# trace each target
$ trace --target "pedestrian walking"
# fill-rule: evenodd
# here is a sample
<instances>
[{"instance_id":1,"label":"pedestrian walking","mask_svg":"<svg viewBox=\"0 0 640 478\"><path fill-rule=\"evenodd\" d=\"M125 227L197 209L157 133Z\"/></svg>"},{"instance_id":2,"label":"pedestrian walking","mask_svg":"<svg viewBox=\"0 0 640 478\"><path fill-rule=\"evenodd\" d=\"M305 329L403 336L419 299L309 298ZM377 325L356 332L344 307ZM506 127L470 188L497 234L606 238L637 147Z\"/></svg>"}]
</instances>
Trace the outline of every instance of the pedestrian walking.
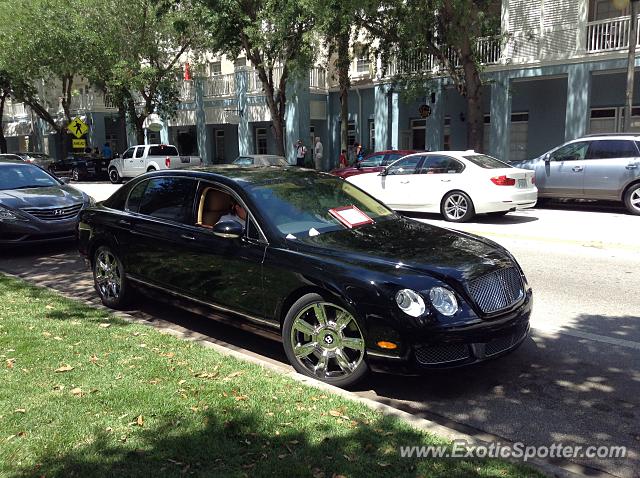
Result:
<instances>
[{"instance_id":1,"label":"pedestrian walking","mask_svg":"<svg viewBox=\"0 0 640 478\"><path fill-rule=\"evenodd\" d=\"M348 162L347 151L346 149L342 149L338 162L338 168L340 169L348 167Z\"/></svg>"},{"instance_id":2,"label":"pedestrian walking","mask_svg":"<svg viewBox=\"0 0 640 478\"><path fill-rule=\"evenodd\" d=\"M296 155L296 165L300 167L304 167L305 165L305 159L307 151L307 150L303 143L301 139L300 139L295 143Z\"/></svg>"},{"instance_id":3,"label":"pedestrian walking","mask_svg":"<svg viewBox=\"0 0 640 478\"><path fill-rule=\"evenodd\" d=\"M354 160L357 164L358 163L364 159L364 151L361 144L357 142L355 143L354 144Z\"/></svg>"},{"instance_id":4,"label":"pedestrian walking","mask_svg":"<svg viewBox=\"0 0 640 478\"><path fill-rule=\"evenodd\" d=\"M314 155L315 169L318 170L322 170L323 146L321 142L319 137L315 137Z\"/></svg>"},{"instance_id":5,"label":"pedestrian walking","mask_svg":"<svg viewBox=\"0 0 640 478\"><path fill-rule=\"evenodd\" d=\"M113 153L108 142L105 142L102 148L102 155L105 159L110 160L113 158Z\"/></svg>"}]
</instances>

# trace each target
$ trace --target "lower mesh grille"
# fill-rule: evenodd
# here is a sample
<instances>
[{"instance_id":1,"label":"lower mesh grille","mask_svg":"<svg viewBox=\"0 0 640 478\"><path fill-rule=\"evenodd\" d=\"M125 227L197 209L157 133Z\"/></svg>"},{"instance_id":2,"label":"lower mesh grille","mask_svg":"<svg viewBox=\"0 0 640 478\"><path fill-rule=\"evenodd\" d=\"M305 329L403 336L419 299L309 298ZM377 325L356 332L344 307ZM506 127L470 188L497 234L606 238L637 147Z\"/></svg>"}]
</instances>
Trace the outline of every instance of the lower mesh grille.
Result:
<instances>
[{"instance_id":1,"label":"lower mesh grille","mask_svg":"<svg viewBox=\"0 0 640 478\"><path fill-rule=\"evenodd\" d=\"M510 335L498 338L497 338L485 344L485 356L490 356L495 355L509 349L510 348L515 345L523 338L527 331L527 326L522 326L524 327L519 327L517 331Z\"/></svg>"},{"instance_id":2,"label":"lower mesh grille","mask_svg":"<svg viewBox=\"0 0 640 478\"><path fill-rule=\"evenodd\" d=\"M467 345L463 344L447 344L449 345L420 346L416 348L415 352L416 360L422 364L435 364L451 362L467 359L470 355Z\"/></svg>"},{"instance_id":3,"label":"lower mesh grille","mask_svg":"<svg viewBox=\"0 0 640 478\"><path fill-rule=\"evenodd\" d=\"M524 290L521 276L519 271L514 267L494 271L473 281L468 284L468 290L472 298L484 313L493 313L511 307L524 297Z\"/></svg>"}]
</instances>

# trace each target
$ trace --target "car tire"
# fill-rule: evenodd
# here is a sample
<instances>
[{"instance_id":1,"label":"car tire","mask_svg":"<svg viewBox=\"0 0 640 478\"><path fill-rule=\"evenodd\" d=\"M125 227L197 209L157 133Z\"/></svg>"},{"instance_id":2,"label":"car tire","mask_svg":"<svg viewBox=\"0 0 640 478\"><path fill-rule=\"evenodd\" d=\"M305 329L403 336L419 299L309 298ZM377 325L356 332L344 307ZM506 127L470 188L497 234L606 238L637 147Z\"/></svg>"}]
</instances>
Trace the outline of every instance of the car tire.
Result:
<instances>
[{"instance_id":1,"label":"car tire","mask_svg":"<svg viewBox=\"0 0 640 478\"><path fill-rule=\"evenodd\" d=\"M624 202L627 209L630 213L636 215L640 215L640 183L635 183L629 187L625 193L624 198Z\"/></svg>"},{"instance_id":2,"label":"car tire","mask_svg":"<svg viewBox=\"0 0 640 478\"><path fill-rule=\"evenodd\" d=\"M441 213L446 221L459 223L466 222L473 218L475 215L475 209L472 200L467 194L461 191L452 191L445 195L441 204Z\"/></svg>"},{"instance_id":3,"label":"car tire","mask_svg":"<svg viewBox=\"0 0 640 478\"><path fill-rule=\"evenodd\" d=\"M110 168L108 172L109 179L112 184L119 184L122 182L122 178L119 174L116 168Z\"/></svg>"},{"instance_id":4,"label":"car tire","mask_svg":"<svg viewBox=\"0 0 640 478\"><path fill-rule=\"evenodd\" d=\"M147 172L153 172L157 170L153 167L149 167L147 170Z\"/></svg>"},{"instance_id":5,"label":"car tire","mask_svg":"<svg viewBox=\"0 0 640 478\"><path fill-rule=\"evenodd\" d=\"M309 293L297 300L290 308L284 320L282 330L283 345L288 359L296 371L302 374L339 387L349 387L363 379L370 372L366 360L366 346L362 329L354 315L344 307L315 293Z\"/></svg>"},{"instance_id":6,"label":"car tire","mask_svg":"<svg viewBox=\"0 0 640 478\"><path fill-rule=\"evenodd\" d=\"M123 264L118 256L111 247L104 245L98 247L95 252L93 258L93 269L94 285L98 293L103 304L109 308L120 309L124 307L128 304L130 297L129 286L125 276Z\"/></svg>"},{"instance_id":7,"label":"car tire","mask_svg":"<svg viewBox=\"0 0 640 478\"><path fill-rule=\"evenodd\" d=\"M71 179L77 182L78 181L79 181L81 176L79 168L75 167L71 169Z\"/></svg>"}]
</instances>

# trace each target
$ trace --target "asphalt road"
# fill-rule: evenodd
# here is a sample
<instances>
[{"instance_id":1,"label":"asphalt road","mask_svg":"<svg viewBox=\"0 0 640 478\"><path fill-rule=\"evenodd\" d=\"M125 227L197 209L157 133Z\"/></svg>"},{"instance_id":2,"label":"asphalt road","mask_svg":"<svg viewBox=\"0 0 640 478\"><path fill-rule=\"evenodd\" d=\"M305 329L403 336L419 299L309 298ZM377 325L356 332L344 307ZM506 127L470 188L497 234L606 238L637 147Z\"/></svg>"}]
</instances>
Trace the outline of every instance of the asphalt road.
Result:
<instances>
[{"instance_id":1,"label":"asphalt road","mask_svg":"<svg viewBox=\"0 0 640 478\"><path fill-rule=\"evenodd\" d=\"M475 222L455 227L484 235L508 247L521 264L534 290L535 301L531 337L515 352L501 359L469 368L430 373L420 377L401 377L375 374L358 388L357 393L411 412L439 423L482 438L502 442L522 442L527 445L546 446L557 443L591 446L614 445L627 447L629 456L624 459L575 459L555 462L587 476L637 477L640 469L640 296L636 283L640 267L640 217L629 216L616 204L556 203L547 208L509 214L503 218L480 218ZM90 277L72 246L62 245L31 251L0 252L0 269L81 297L95 299ZM199 316L141 298L131 312L156 324L185 329L193 335L237 349L248 350L273 362L287 364L280 344L222 325ZM96 184L79 186L103 200L114 187ZM415 219L451 227L436 216L423 214Z\"/></svg>"}]
</instances>

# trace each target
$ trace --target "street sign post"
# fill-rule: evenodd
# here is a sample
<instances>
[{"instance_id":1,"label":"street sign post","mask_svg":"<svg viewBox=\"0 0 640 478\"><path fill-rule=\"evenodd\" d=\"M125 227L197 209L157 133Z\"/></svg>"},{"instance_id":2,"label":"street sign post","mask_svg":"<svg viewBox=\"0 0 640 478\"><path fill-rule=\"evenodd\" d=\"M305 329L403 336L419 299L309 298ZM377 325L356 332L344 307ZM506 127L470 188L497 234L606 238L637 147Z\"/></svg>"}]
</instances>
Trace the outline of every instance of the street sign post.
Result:
<instances>
[{"instance_id":1,"label":"street sign post","mask_svg":"<svg viewBox=\"0 0 640 478\"><path fill-rule=\"evenodd\" d=\"M85 139L72 139L72 145L73 149L85 149L87 144Z\"/></svg>"}]
</instances>

